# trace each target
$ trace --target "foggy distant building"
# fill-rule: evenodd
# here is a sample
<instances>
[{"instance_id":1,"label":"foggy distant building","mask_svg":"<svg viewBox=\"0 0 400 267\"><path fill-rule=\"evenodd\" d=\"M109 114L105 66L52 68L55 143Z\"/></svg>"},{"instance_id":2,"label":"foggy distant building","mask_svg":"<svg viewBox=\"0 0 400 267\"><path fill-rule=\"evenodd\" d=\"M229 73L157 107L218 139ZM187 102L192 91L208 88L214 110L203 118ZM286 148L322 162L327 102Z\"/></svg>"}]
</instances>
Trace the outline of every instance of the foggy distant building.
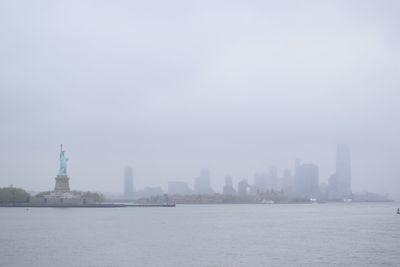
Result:
<instances>
[{"instance_id":1,"label":"foggy distant building","mask_svg":"<svg viewBox=\"0 0 400 267\"><path fill-rule=\"evenodd\" d=\"M350 149L348 145L341 144L337 146L336 157L336 173L331 176L329 180L329 194L331 199L337 199L350 198L352 197L351 182L351 164Z\"/></svg>"},{"instance_id":2,"label":"foggy distant building","mask_svg":"<svg viewBox=\"0 0 400 267\"><path fill-rule=\"evenodd\" d=\"M319 189L319 173L318 166L311 164L296 164L295 183L295 192L296 196L304 198L314 198L318 197Z\"/></svg>"},{"instance_id":3,"label":"foggy distant building","mask_svg":"<svg viewBox=\"0 0 400 267\"><path fill-rule=\"evenodd\" d=\"M210 170L205 168L204 168L200 170L200 175L194 179L194 193L197 194L211 194L214 192L213 191L210 184Z\"/></svg>"},{"instance_id":4,"label":"foggy distant building","mask_svg":"<svg viewBox=\"0 0 400 267\"><path fill-rule=\"evenodd\" d=\"M323 201L329 200L329 187L327 183L321 183L319 186L319 199L321 200L325 200Z\"/></svg>"},{"instance_id":5,"label":"foggy distant building","mask_svg":"<svg viewBox=\"0 0 400 267\"><path fill-rule=\"evenodd\" d=\"M157 187L148 186L141 190L135 191L134 199L147 198L149 198L155 196L160 196L164 195L164 192L161 187L155 186Z\"/></svg>"},{"instance_id":6,"label":"foggy distant building","mask_svg":"<svg viewBox=\"0 0 400 267\"><path fill-rule=\"evenodd\" d=\"M268 174L264 172L262 173L256 173L254 176L252 191L254 191L254 193L259 192L265 192L269 189L267 189L267 184Z\"/></svg>"},{"instance_id":7,"label":"foggy distant building","mask_svg":"<svg viewBox=\"0 0 400 267\"><path fill-rule=\"evenodd\" d=\"M232 195L236 194L236 190L233 187L233 180L231 176L227 176L226 178L225 176L225 184L223 188L223 194L226 195Z\"/></svg>"},{"instance_id":8,"label":"foggy distant building","mask_svg":"<svg viewBox=\"0 0 400 267\"><path fill-rule=\"evenodd\" d=\"M328 180L329 196L329 198L333 200L334 199L342 199L341 193L340 195L338 192L338 185L336 173L335 173L331 175Z\"/></svg>"},{"instance_id":9,"label":"foggy distant building","mask_svg":"<svg viewBox=\"0 0 400 267\"><path fill-rule=\"evenodd\" d=\"M129 166L124 169L124 198L127 199L132 199L133 197L134 188L133 185L133 169Z\"/></svg>"},{"instance_id":10,"label":"foggy distant building","mask_svg":"<svg viewBox=\"0 0 400 267\"><path fill-rule=\"evenodd\" d=\"M246 179L242 179L238 184L238 194L241 195L246 195L248 192L250 188L250 186L247 181Z\"/></svg>"},{"instance_id":11,"label":"foggy distant building","mask_svg":"<svg viewBox=\"0 0 400 267\"><path fill-rule=\"evenodd\" d=\"M293 175L291 173L290 169L285 169L283 173L283 175L280 182L280 189L284 191L286 194L291 195L294 193L294 187L295 183Z\"/></svg>"},{"instance_id":12,"label":"foggy distant building","mask_svg":"<svg viewBox=\"0 0 400 267\"><path fill-rule=\"evenodd\" d=\"M169 182L168 183L168 194L171 195L188 195L192 193L192 192L187 183L180 181L171 181Z\"/></svg>"},{"instance_id":13,"label":"foggy distant building","mask_svg":"<svg viewBox=\"0 0 400 267\"><path fill-rule=\"evenodd\" d=\"M272 166L269 173L268 174L264 172L262 173L256 173L254 176L254 181L253 185L252 190L254 193L259 192L274 191L278 190L278 179L277 168L274 166Z\"/></svg>"},{"instance_id":14,"label":"foggy distant building","mask_svg":"<svg viewBox=\"0 0 400 267\"><path fill-rule=\"evenodd\" d=\"M146 197L159 196L164 194L164 193L161 187L144 187L144 189L142 193L142 197Z\"/></svg>"},{"instance_id":15,"label":"foggy distant building","mask_svg":"<svg viewBox=\"0 0 400 267\"><path fill-rule=\"evenodd\" d=\"M269 176L267 182L267 189L270 191L277 191L278 189L278 171L276 166L272 166L270 169Z\"/></svg>"}]
</instances>

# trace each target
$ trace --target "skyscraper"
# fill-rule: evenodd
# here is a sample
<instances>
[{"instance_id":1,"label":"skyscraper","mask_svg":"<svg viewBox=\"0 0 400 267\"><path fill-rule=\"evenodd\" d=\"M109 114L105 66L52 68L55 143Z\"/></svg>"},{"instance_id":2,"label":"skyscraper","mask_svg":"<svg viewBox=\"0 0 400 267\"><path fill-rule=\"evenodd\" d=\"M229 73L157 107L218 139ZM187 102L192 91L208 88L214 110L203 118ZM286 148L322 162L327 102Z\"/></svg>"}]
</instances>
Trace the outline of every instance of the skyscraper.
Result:
<instances>
[{"instance_id":1,"label":"skyscraper","mask_svg":"<svg viewBox=\"0 0 400 267\"><path fill-rule=\"evenodd\" d=\"M311 164L300 164L296 166L295 181L295 193L298 197L307 198L317 198L319 191L319 173L318 166Z\"/></svg>"},{"instance_id":2,"label":"skyscraper","mask_svg":"<svg viewBox=\"0 0 400 267\"><path fill-rule=\"evenodd\" d=\"M200 170L200 176L196 177L194 181L194 193L197 194L211 194L214 192L213 191L210 184L210 170L205 168L204 168Z\"/></svg>"},{"instance_id":3,"label":"skyscraper","mask_svg":"<svg viewBox=\"0 0 400 267\"><path fill-rule=\"evenodd\" d=\"M232 195L236 194L236 192L234 188L233 187L233 178L230 176L226 176L225 179L225 184L223 188L223 194L226 195Z\"/></svg>"},{"instance_id":4,"label":"skyscraper","mask_svg":"<svg viewBox=\"0 0 400 267\"><path fill-rule=\"evenodd\" d=\"M171 181L169 182L168 183L168 194L171 195L187 195L191 194L191 190L186 182L178 181Z\"/></svg>"},{"instance_id":5,"label":"skyscraper","mask_svg":"<svg viewBox=\"0 0 400 267\"><path fill-rule=\"evenodd\" d=\"M287 194L289 195L293 195L294 185L294 178L291 173L290 169L285 169L283 173L283 175L281 179L280 188L282 190Z\"/></svg>"},{"instance_id":6,"label":"skyscraper","mask_svg":"<svg viewBox=\"0 0 400 267\"><path fill-rule=\"evenodd\" d=\"M260 173L256 173L254 176L254 181L252 189L253 193L259 192L276 191L278 188L278 178L277 174L278 170L277 170L276 166L271 166L270 169L269 173L264 172Z\"/></svg>"},{"instance_id":7,"label":"skyscraper","mask_svg":"<svg viewBox=\"0 0 400 267\"><path fill-rule=\"evenodd\" d=\"M265 192L269 189L268 187L268 183L269 177L267 173L263 172L261 173L256 173L254 176L253 185L252 189L254 193L259 192Z\"/></svg>"},{"instance_id":8,"label":"skyscraper","mask_svg":"<svg viewBox=\"0 0 400 267\"><path fill-rule=\"evenodd\" d=\"M133 171L132 167L128 166L124 169L124 198L127 199L132 199L133 197L133 190L134 192L133 183Z\"/></svg>"},{"instance_id":9,"label":"skyscraper","mask_svg":"<svg viewBox=\"0 0 400 267\"><path fill-rule=\"evenodd\" d=\"M336 152L336 173L332 175L329 180L329 184L330 198L337 199L350 198L352 197L351 182L351 169L350 146L343 144L338 144Z\"/></svg>"},{"instance_id":10,"label":"skyscraper","mask_svg":"<svg viewBox=\"0 0 400 267\"><path fill-rule=\"evenodd\" d=\"M242 179L238 184L238 194L241 195L246 195L248 192L250 188L250 186L247 181L246 179Z\"/></svg>"}]
</instances>

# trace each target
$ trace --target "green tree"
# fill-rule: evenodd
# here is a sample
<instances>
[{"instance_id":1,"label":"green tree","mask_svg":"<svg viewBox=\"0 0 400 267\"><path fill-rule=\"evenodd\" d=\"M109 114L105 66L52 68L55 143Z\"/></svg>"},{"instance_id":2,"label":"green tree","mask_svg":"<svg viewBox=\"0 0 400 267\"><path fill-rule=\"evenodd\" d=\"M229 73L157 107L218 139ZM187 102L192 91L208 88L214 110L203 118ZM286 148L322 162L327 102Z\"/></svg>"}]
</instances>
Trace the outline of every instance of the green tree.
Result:
<instances>
[{"instance_id":1,"label":"green tree","mask_svg":"<svg viewBox=\"0 0 400 267\"><path fill-rule=\"evenodd\" d=\"M24 190L20 188L15 188L11 186L9 187L0 188L0 203L4 204L15 203L24 203L29 202L30 195Z\"/></svg>"}]
</instances>

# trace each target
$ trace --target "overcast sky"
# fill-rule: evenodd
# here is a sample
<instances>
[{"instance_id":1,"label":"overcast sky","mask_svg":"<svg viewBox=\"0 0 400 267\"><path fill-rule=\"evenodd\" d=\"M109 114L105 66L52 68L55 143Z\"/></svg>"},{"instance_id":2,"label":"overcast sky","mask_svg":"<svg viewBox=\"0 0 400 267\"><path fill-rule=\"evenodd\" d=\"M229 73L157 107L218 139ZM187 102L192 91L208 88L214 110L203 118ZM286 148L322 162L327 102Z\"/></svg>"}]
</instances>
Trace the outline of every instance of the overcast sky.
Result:
<instances>
[{"instance_id":1,"label":"overcast sky","mask_svg":"<svg viewBox=\"0 0 400 267\"><path fill-rule=\"evenodd\" d=\"M63 142L69 161L70 186L75 189L121 192L123 168L129 164L135 169L135 188L160 185L165 188L168 180L181 180L193 185L193 179L202 167L210 167L212 175L212 186L220 192L225 175L233 175L235 184L243 177L252 182L254 173L276 165L281 173L284 168L292 168L296 157L319 165L320 181L325 182L334 171L336 143L348 143L352 150L352 185L355 192L369 191L395 193L400 191L400 1L394 1L183 1L34 1L2 0L0 7L0 187L12 184L31 190L52 190L58 167L59 144Z\"/></svg>"}]
</instances>

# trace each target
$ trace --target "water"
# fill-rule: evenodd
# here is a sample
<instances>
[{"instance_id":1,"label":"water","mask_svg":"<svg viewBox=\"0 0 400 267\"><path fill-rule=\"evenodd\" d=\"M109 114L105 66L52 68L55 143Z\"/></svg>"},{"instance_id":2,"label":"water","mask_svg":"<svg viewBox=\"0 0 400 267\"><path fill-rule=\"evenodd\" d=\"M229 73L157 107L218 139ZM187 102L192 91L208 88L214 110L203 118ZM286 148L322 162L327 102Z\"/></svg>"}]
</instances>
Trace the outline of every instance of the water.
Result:
<instances>
[{"instance_id":1,"label":"water","mask_svg":"<svg viewBox=\"0 0 400 267\"><path fill-rule=\"evenodd\" d=\"M106 209L66 208L0 208L0 266L75 266L84 267L107 266L211 266L215 267L258 266L400 266L400 215L395 214L398 204L394 203L368 204L339 204L258 205L179 205L175 208L110 208Z\"/></svg>"}]
</instances>

